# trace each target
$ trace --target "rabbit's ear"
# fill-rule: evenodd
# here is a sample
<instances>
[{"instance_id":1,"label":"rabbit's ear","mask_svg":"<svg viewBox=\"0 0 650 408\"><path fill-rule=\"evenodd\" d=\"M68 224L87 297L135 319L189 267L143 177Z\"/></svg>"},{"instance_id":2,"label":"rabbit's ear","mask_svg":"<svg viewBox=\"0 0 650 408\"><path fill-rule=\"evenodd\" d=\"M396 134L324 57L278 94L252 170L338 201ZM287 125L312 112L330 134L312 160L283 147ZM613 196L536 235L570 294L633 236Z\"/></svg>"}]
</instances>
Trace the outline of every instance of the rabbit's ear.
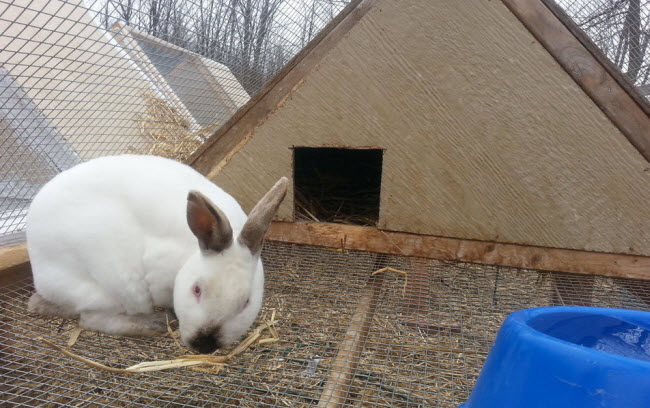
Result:
<instances>
[{"instance_id":1,"label":"rabbit's ear","mask_svg":"<svg viewBox=\"0 0 650 408\"><path fill-rule=\"evenodd\" d=\"M198 238L200 246L202 250L210 250L220 252L228 248L232 243L232 229L228 220L224 213L206 197L197 191L191 190L187 197L187 221L190 228L194 235Z\"/></svg>"},{"instance_id":2,"label":"rabbit's ear","mask_svg":"<svg viewBox=\"0 0 650 408\"><path fill-rule=\"evenodd\" d=\"M248 247L253 254L260 254L262 247L263 239L278 208L285 196L287 191L288 181L286 177L283 177L274 185L256 205L250 213L246 222L243 227L238 239L240 243Z\"/></svg>"}]
</instances>

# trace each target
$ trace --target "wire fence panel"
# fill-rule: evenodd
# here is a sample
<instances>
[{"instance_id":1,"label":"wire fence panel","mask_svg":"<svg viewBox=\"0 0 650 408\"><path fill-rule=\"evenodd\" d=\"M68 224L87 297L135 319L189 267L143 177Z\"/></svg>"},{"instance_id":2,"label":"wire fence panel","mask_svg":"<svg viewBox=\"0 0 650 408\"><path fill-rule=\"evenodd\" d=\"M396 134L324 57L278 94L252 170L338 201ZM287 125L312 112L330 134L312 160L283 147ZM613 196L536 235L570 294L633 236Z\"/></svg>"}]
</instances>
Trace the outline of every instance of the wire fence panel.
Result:
<instances>
[{"instance_id":1,"label":"wire fence panel","mask_svg":"<svg viewBox=\"0 0 650 408\"><path fill-rule=\"evenodd\" d=\"M348 0L0 0L0 245L23 240L24 218L31 199L44 183L59 172L93 157L121 153L154 154L183 160L245 103L348 4ZM560 4L625 74L645 93L650 73L647 50L650 39L650 2L641 0L558 0Z\"/></svg>"},{"instance_id":2,"label":"wire fence panel","mask_svg":"<svg viewBox=\"0 0 650 408\"><path fill-rule=\"evenodd\" d=\"M650 58L648 58L648 46L650 42L650 3L646 0L555 0L601 50L619 69L631 82L637 86L643 95L650 95Z\"/></svg>"},{"instance_id":3,"label":"wire fence panel","mask_svg":"<svg viewBox=\"0 0 650 408\"><path fill-rule=\"evenodd\" d=\"M212 133L243 105L346 5L349 0L120 0L83 1L79 0L0 0L0 241L0 245L21 240L25 214L31 199L44 183L59 172L93 157L121 153L154 154L184 160Z\"/></svg>"},{"instance_id":4,"label":"wire fence panel","mask_svg":"<svg viewBox=\"0 0 650 408\"><path fill-rule=\"evenodd\" d=\"M4 406L315 406L326 399L331 378L350 406L455 407L467 399L499 326L508 313L525 307L569 304L650 309L650 284L646 282L466 264L351 251L335 252L319 248L267 242L263 254L266 271L266 296L259 322L276 313L280 341L247 349L217 375L190 369L140 374L111 374L86 367L46 347L40 337L64 346L74 332L75 321L39 318L26 312L25 303L34 289L29 279L0 287L0 392ZM25 217L30 201L42 185L58 173L90 158L117 153L155 154L183 160L263 87L291 58L350 2L345 0L0 0L0 245L22 241ZM649 2L638 0L561 0L557 1L631 81L642 91L648 82ZM83 331L70 351L117 368L148 360L164 360L184 353L171 337L132 339ZM368 278L380 265L406 270L408 278L395 272ZM349 331L363 332L355 350L345 349ZM338 367L337 357L352 354L355 367ZM353 318L366 308L368 317L359 331Z\"/></svg>"},{"instance_id":5,"label":"wire fence panel","mask_svg":"<svg viewBox=\"0 0 650 408\"><path fill-rule=\"evenodd\" d=\"M75 321L34 316L26 311L25 304L33 289L29 278L0 288L0 394L6 407L28 406L201 407L207 406L274 407L339 406L362 407L456 407L467 400L502 321L510 313L521 308L555 305L583 305L648 309L650 304L650 282L457 263L453 264L431 260L354 251L336 252L327 249L279 243L266 243L264 251L266 296L256 327L275 313L279 341L255 346L231 360L223 370L213 374L187 368L147 373L112 373L89 367L45 346L40 337L65 347L76 327ZM166 360L186 354L169 335L156 338L128 338L83 331L69 350L78 355L119 369L145 361ZM375 294L375 304L354 342L348 342L350 328L357 328L359 311L367 308L363 298L369 287ZM332 402L325 391L331 378L336 379L342 402ZM394 267L408 274L385 272L380 282L369 277L379 266ZM356 358L356 365L345 366L337 363L341 355Z\"/></svg>"}]
</instances>

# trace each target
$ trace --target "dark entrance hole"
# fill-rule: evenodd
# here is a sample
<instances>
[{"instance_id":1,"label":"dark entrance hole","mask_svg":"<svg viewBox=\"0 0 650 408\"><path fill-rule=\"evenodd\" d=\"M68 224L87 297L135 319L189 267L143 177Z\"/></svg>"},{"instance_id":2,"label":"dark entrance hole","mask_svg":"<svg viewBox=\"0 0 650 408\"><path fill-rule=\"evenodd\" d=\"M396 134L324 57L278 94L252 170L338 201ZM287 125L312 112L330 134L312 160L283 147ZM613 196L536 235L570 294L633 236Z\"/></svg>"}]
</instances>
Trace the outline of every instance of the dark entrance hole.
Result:
<instances>
[{"instance_id":1,"label":"dark entrance hole","mask_svg":"<svg viewBox=\"0 0 650 408\"><path fill-rule=\"evenodd\" d=\"M382 161L383 153L382 149L359 149L298 147L294 151L294 199L296 220L302 220L376 226L379 215Z\"/></svg>"}]
</instances>

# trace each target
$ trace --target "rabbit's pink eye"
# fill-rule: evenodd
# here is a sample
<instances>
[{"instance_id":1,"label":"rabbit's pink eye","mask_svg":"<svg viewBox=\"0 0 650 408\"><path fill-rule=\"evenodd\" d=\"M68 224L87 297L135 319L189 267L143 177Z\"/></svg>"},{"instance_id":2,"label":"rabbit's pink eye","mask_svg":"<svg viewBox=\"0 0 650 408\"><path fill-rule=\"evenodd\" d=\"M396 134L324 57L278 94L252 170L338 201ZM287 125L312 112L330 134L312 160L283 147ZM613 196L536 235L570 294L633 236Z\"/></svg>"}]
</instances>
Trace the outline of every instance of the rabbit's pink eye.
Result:
<instances>
[{"instance_id":1,"label":"rabbit's pink eye","mask_svg":"<svg viewBox=\"0 0 650 408\"><path fill-rule=\"evenodd\" d=\"M197 285L196 284L193 288L193 292L198 301L199 297L200 299L201 293L201 288Z\"/></svg>"}]
</instances>

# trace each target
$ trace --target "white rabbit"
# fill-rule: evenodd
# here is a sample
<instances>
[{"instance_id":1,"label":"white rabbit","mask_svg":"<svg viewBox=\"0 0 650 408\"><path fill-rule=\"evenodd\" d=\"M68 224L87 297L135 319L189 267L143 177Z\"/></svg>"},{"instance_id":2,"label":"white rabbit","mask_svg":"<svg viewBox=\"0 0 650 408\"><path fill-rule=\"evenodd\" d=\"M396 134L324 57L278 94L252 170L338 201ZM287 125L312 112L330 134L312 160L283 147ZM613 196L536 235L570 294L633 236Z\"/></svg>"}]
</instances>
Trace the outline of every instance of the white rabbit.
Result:
<instances>
[{"instance_id":1,"label":"white rabbit","mask_svg":"<svg viewBox=\"0 0 650 408\"><path fill-rule=\"evenodd\" d=\"M172 160L151 156L124 155L94 159L62 172L45 185L32 202L27 218L27 247L31 262L36 291L28 303L29 310L40 314L64 317L80 317L80 326L86 329L121 335L155 335L166 331L165 314L154 312L154 306L173 308L178 318L181 337L186 345L199 352L208 353L234 342L251 326L261 307L263 293L264 277L260 254L264 236L278 207L286 195L287 179L283 177L260 201L247 217L236 200L190 167Z\"/></svg>"}]
</instances>

